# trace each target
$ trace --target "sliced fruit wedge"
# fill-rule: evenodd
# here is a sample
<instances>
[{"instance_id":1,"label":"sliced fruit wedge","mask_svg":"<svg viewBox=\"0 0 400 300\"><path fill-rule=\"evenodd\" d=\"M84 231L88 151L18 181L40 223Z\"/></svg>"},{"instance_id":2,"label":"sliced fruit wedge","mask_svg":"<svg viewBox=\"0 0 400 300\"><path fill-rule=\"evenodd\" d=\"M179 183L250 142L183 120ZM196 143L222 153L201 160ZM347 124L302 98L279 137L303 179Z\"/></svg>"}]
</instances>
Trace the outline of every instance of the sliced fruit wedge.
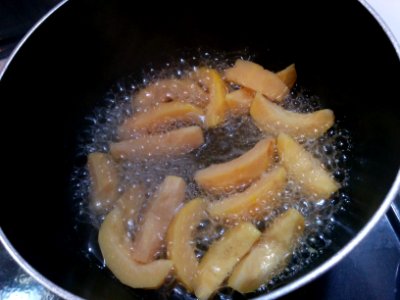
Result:
<instances>
[{"instance_id":1,"label":"sliced fruit wedge","mask_svg":"<svg viewBox=\"0 0 400 300\"><path fill-rule=\"evenodd\" d=\"M295 68L295 64L292 64L290 65L284 69L276 73L276 74L285 84L288 88L289 90L292 89L297 79L297 73Z\"/></svg>"},{"instance_id":2,"label":"sliced fruit wedge","mask_svg":"<svg viewBox=\"0 0 400 300\"><path fill-rule=\"evenodd\" d=\"M279 155L283 165L288 172L289 176L293 178L302 188L302 191L313 199L318 200L322 198L328 198L336 191L340 188L340 184L336 182L330 174L323 168L322 163L306 150L292 138L289 135L281 133L277 138L277 146Z\"/></svg>"},{"instance_id":3,"label":"sliced fruit wedge","mask_svg":"<svg viewBox=\"0 0 400 300\"><path fill-rule=\"evenodd\" d=\"M122 219L122 211L119 207L115 207L106 217L100 228L98 239L101 251L107 266L118 279L123 283L134 288L157 288L162 285L162 284L172 268L172 261L168 260L157 260L147 264L140 264L134 261L131 255L130 246L126 241L126 233Z\"/></svg>"},{"instance_id":4,"label":"sliced fruit wedge","mask_svg":"<svg viewBox=\"0 0 400 300\"><path fill-rule=\"evenodd\" d=\"M289 89L278 76L274 73L253 62L242 60L237 60L232 68L225 70L225 76L226 80L230 81L257 92L260 92L271 100L282 101L286 96L289 92Z\"/></svg>"},{"instance_id":5,"label":"sliced fruit wedge","mask_svg":"<svg viewBox=\"0 0 400 300\"><path fill-rule=\"evenodd\" d=\"M258 128L263 131L276 135L280 133L285 133L294 137L313 138L317 138L324 134L334 123L334 115L332 110L326 109L321 110L311 113L298 113L286 110L282 107L268 100L259 93L257 93L251 105L250 114L254 120Z\"/></svg>"},{"instance_id":6,"label":"sliced fruit wedge","mask_svg":"<svg viewBox=\"0 0 400 300\"><path fill-rule=\"evenodd\" d=\"M228 108L226 103L225 98L227 91L227 87L220 74L214 69L204 68L200 68L196 73L197 78L199 79L200 83L204 84L208 91L209 95L209 102L206 107L205 124L207 128L215 127L224 122L227 115Z\"/></svg>"},{"instance_id":7,"label":"sliced fruit wedge","mask_svg":"<svg viewBox=\"0 0 400 300\"><path fill-rule=\"evenodd\" d=\"M304 219L302 215L294 209L289 209L288 211L277 217L261 236L259 241L255 244L251 250L236 266L228 281L228 285L234 289L243 293L246 293L254 291L263 284L267 282L282 271L290 260L293 252L298 243L298 239L302 234L304 230Z\"/></svg>"},{"instance_id":8,"label":"sliced fruit wedge","mask_svg":"<svg viewBox=\"0 0 400 300\"><path fill-rule=\"evenodd\" d=\"M194 125L193 124L201 125L204 113L202 109L193 105L176 101L174 101L167 103L162 103L144 112L137 113L132 117L125 120L118 130L119 136L122 139L127 139L131 138L136 134L144 133L149 134L165 131L173 124L182 123Z\"/></svg>"},{"instance_id":9,"label":"sliced fruit wedge","mask_svg":"<svg viewBox=\"0 0 400 300\"><path fill-rule=\"evenodd\" d=\"M275 169L263 174L259 180L255 182L247 189L243 192L234 194L221 200L210 203L208 210L209 214L213 217L218 217L227 219L248 218L274 208L279 204L279 194L286 185L287 180L285 168L281 167L276 167Z\"/></svg>"},{"instance_id":10,"label":"sliced fruit wedge","mask_svg":"<svg viewBox=\"0 0 400 300\"><path fill-rule=\"evenodd\" d=\"M132 246L132 256L135 261L142 263L148 263L154 260L156 254L160 249L164 241L170 222L181 206L184 200L186 188L185 182L182 178L175 176L167 176L161 184L153 197L150 201L143 217L144 220L136 233Z\"/></svg>"},{"instance_id":11,"label":"sliced fruit wedge","mask_svg":"<svg viewBox=\"0 0 400 300\"><path fill-rule=\"evenodd\" d=\"M160 134L142 136L136 139L126 140L110 144L110 152L114 159L119 160L126 159L131 160L147 158L153 156L181 155L188 153L202 145L204 141L203 133L201 128L197 126L191 126L173 130Z\"/></svg>"},{"instance_id":12,"label":"sliced fruit wedge","mask_svg":"<svg viewBox=\"0 0 400 300\"><path fill-rule=\"evenodd\" d=\"M91 184L90 193L91 205L92 209L98 213L103 213L112 209L119 196L118 188L119 182L118 173L114 162L111 156L105 153L94 152L89 154L87 163Z\"/></svg>"},{"instance_id":13,"label":"sliced fruit wedge","mask_svg":"<svg viewBox=\"0 0 400 300\"><path fill-rule=\"evenodd\" d=\"M253 100L255 92L246 88L241 88L239 89L227 94L225 99L231 113L235 116L239 116L248 114L250 110L251 103Z\"/></svg>"},{"instance_id":14,"label":"sliced fruit wedge","mask_svg":"<svg viewBox=\"0 0 400 300\"><path fill-rule=\"evenodd\" d=\"M167 101L175 100L180 102L189 103L204 108L208 102L208 94L198 85L196 81L189 78L185 78L183 79L163 79L151 84L140 90L134 95L132 103L134 108L140 111L143 111L151 107Z\"/></svg>"},{"instance_id":15,"label":"sliced fruit wedge","mask_svg":"<svg viewBox=\"0 0 400 300\"><path fill-rule=\"evenodd\" d=\"M196 183L202 188L212 193L217 193L229 192L237 190L259 178L264 171L272 164L274 159L275 139L273 138L268 138L260 141L250 150L237 158L227 162L218 164L214 164L204 169L197 171L194 176Z\"/></svg>"},{"instance_id":16,"label":"sliced fruit wedge","mask_svg":"<svg viewBox=\"0 0 400 300\"><path fill-rule=\"evenodd\" d=\"M223 282L225 278L227 278L232 271L234 267L239 261L250 249L260 236L261 232L257 230L255 226L250 223L242 223L227 231L222 237L221 239L212 244L200 262L198 272L195 281L195 295L201 300L208 299L214 291L218 289Z\"/></svg>"},{"instance_id":17,"label":"sliced fruit wedge","mask_svg":"<svg viewBox=\"0 0 400 300\"><path fill-rule=\"evenodd\" d=\"M143 205L145 201L145 191L142 185L133 185L127 188L127 189L118 200L116 204L122 211L122 217L124 224L128 224L130 222L137 222L139 214Z\"/></svg>"},{"instance_id":18,"label":"sliced fruit wedge","mask_svg":"<svg viewBox=\"0 0 400 300\"><path fill-rule=\"evenodd\" d=\"M195 249L193 243L193 233L196 228L202 219L206 218L206 204L203 199L197 198L184 205L175 216L169 227L167 235L167 250L168 258L174 263L174 271L178 280L185 286L188 291L193 291L194 285L193 281L198 269L198 261L195 255Z\"/></svg>"}]
</instances>

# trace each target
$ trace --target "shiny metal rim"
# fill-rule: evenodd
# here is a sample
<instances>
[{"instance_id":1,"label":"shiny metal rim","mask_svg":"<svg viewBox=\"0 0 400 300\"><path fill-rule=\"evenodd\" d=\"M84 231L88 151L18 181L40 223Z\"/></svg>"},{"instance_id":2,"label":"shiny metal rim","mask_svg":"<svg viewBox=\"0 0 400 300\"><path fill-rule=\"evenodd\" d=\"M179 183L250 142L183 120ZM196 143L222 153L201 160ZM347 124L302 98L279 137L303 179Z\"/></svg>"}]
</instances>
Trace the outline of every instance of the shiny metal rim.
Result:
<instances>
[{"instance_id":1,"label":"shiny metal rim","mask_svg":"<svg viewBox=\"0 0 400 300\"><path fill-rule=\"evenodd\" d=\"M261 296L253 299L266 300L275 299L285 295L301 287L320 276L335 265L354 249L360 242L376 224L389 208L391 203L395 198L400 189L400 169L395 180L384 201L378 210L358 234L343 248L332 257L316 269L296 280L266 295ZM34 278L41 284L55 294L67 300L82 300L84 299L75 295L58 286L43 276L38 272L23 259L12 245L0 227L0 240L13 259L19 264L21 268ZM0 81L10 63L18 51L34 31L51 15L58 9L65 4L69 0L63 0L36 23L18 44L8 59L3 69L0 73ZM379 23L391 41L400 59L400 44L380 15L364 0L358 0L374 17Z\"/></svg>"}]
</instances>

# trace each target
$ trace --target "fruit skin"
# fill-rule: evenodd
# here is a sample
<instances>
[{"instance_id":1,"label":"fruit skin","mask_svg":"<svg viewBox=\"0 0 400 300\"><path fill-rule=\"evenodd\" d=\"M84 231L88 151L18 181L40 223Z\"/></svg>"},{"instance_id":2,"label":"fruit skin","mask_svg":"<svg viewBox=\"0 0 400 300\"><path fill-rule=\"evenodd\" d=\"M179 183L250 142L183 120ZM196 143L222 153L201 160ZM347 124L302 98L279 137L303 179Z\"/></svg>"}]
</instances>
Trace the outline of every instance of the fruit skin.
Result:
<instances>
[{"instance_id":1,"label":"fruit skin","mask_svg":"<svg viewBox=\"0 0 400 300\"><path fill-rule=\"evenodd\" d=\"M298 244L298 238L303 234L304 228L304 219L302 215L294 209L289 210L277 217L261 236L259 241L255 244L250 252L237 264L228 281L228 285L234 289L243 293L251 292L255 290L264 283L266 283L285 268L292 256L293 251Z\"/></svg>"},{"instance_id":2,"label":"fruit skin","mask_svg":"<svg viewBox=\"0 0 400 300\"><path fill-rule=\"evenodd\" d=\"M202 109L190 104L177 101L171 101L173 102L163 103L144 112L139 112L124 121L122 125L118 129L119 133L118 134L119 138L124 139L132 138L134 135L158 133L163 131L170 126L179 122L201 125L204 113Z\"/></svg>"},{"instance_id":3,"label":"fruit skin","mask_svg":"<svg viewBox=\"0 0 400 300\"><path fill-rule=\"evenodd\" d=\"M95 152L88 155L87 165L91 182L90 193L91 208L98 213L103 213L111 210L119 196L118 188L119 184L119 179L116 166L111 156L106 153Z\"/></svg>"},{"instance_id":4,"label":"fruit skin","mask_svg":"<svg viewBox=\"0 0 400 300\"><path fill-rule=\"evenodd\" d=\"M183 206L175 216L169 227L167 235L167 254L169 259L173 262L175 275L180 282L185 286L188 291L193 291L194 286L193 281L198 268L198 261L195 255L195 249L193 245L193 232L201 221L202 219L206 218L206 202L202 199L198 198L190 201Z\"/></svg>"},{"instance_id":5,"label":"fruit skin","mask_svg":"<svg viewBox=\"0 0 400 300\"><path fill-rule=\"evenodd\" d=\"M276 73L276 74L285 84L288 88L289 90L292 89L297 79L297 73L295 68L295 64L292 64L290 65L284 69Z\"/></svg>"},{"instance_id":6,"label":"fruit skin","mask_svg":"<svg viewBox=\"0 0 400 300\"><path fill-rule=\"evenodd\" d=\"M257 93L251 105L250 113L257 127L261 130L268 133L276 135L280 133L285 133L294 137L313 138L317 138L324 134L334 123L334 115L332 110L326 109L321 110L310 113L298 113L286 110L282 107L268 100L259 93Z\"/></svg>"},{"instance_id":7,"label":"fruit skin","mask_svg":"<svg viewBox=\"0 0 400 300\"><path fill-rule=\"evenodd\" d=\"M262 214L276 207L279 203L279 193L283 190L286 185L287 179L287 174L284 168L279 166L262 175L259 180L255 182L246 190L244 192L233 194L221 200L210 203L208 207L208 211L211 216L227 219L250 219L254 217L254 215Z\"/></svg>"},{"instance_id":8,"label":"fruit skin","mask_svg":"<svg viewBox=\"0 0 400 300\"><path fill-rule=\"evenodd\" d=\"M277 140L277 148L282 164L285 168L290 176L302 187L302 192L310 196L310 200L319 200L323 198L327 199L340 188L340 184L336 182L333 178L322 166L321 162L288 135L283 133L278 135Z\"/></svg>"},{"instance_id":9,"label":"fruit skin","mask_svg":"<svg viewBox=\"0 0 400 300\"><path fill-rule=\"evenodd\" d=\"M272 165L274 159L275 143L275 138L267 138L260 141L250 150L237 158L227 162L218 164L214 164L204 169L197 171L194 176L196 183L202 188L212 193L217 193L230 192L249 184L260 177L263 172Z\"/></svg>"},{"instance_id":10,"label":"fruit skin","mask_svg":"<svg viewBox=\"0 0 400 300\"><path fill-rule=\"evenodd\" d=\"M208 299L214 291L218 289L224 280L232 271L234 267L240 260L250 249L260 236L261 232L257 230L255 226L250 223L244 222L230 229L223 235L221 239L212 244L200 262L198 272L195 281L195 295L201 300Z\"/></svg>"},{"instance_id":11,"label":"fruit skin","mask_svg":"<svg viewBox=\"0 0 400 300\"><path fill-rule=\"evenodd\" d=\"M156 254L160 249L164 241L170 222L182 205L185 197L186 185L185 181L181 178L176 176L167 176L161 184L152 199L151 198L143 217L143 222L136 233L132 246L132 255L133 259L140 263L148 263L154 260Z\"/></svg>"},{"instance_id":12,"label":"fruit skin","mask_svg":"<svg viewBox=\"0 0 400 300\"><path fill-rule=\"evenodd\" d=\"M98 240L103 257L107 266L112 272L122 283L134 288L147 288L152 289L160 287L169 273L173 266L172 261L163 259L154 261L148 264L140 264L134 261L131 255L130 246L130 242L126 237L126 233L122 219L122 212L121 208L117 206L107 215L100 228Z\"/></svg>"},{"instance_id":13,"label":"fruit skin","mask_svg":"<svg viewBox=\"0 0 400 300\"><path fill-rule=\"evenodd\" d=\"M152 156L180 155L188 153L202 145L204 142L204 136L201 128L197 126L191 126L169 131L165 133L159 134L142 136L136 139L126 140L110 144L110 153L115 160L121 160L125 159L129 160L142 159Z\"/></svg>"},{"instance_id":14,"label":"fruit skin","mask_svg":"<svg viewBox=\"0 0 400 300\"><path fill-rule=\"evenodd\" d=\"M227 94L225 98L225 100L229 109L229 111L232 115L237 116L247 115L249 113L251 104L253 100L255 92L246 88L241 88L239 89L234 91Z\"/></svg>"},{"instance_id":15,"label":"fruit skin","mask_svg":"<svg viewBox=\"0 0 400 300\"><path fill-rule=\"evenodd\" d=\"M236 60L235 65L231 68L225 70L225 76L226 80L230 81L257 92L260 92L271 100L282 101L287 96L289 92L288 88L276 74L270 71L265 69L261 66L253 62L242 60L238 59L240 60Z\"/></svg>"},{"instance_id":16,"label":"fruit skin","mask_svg":"<svg viewBox=\"0 0 400 300\"><path fill-rule=\"evenodd\" d=\"M216 127L224 122L227 115L228 107L226 103L225 99L227 92L227 87L220 74L214 69L204 68L200 68L196 73L196 75L199 79L207 88L209 92L209 102L206 107L205 121L205 127L210 128Z\"/></svg>"}]
</instances>

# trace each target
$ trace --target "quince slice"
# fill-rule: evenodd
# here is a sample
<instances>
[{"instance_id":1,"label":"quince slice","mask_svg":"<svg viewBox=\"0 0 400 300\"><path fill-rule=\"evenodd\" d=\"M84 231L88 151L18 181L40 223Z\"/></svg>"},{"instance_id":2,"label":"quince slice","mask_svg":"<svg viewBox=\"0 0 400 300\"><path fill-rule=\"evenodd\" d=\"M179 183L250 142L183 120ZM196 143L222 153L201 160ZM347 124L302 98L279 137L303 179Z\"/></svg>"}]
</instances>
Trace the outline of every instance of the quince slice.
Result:
<instances>
[{"instance_id":1,"label":"quince slice","mask_svg":"<svg viewBox=\"0 0 400 300\"><path fill-rule=\"evenodd\" d=\"M91 206L94 211L101 213L111 210L119 196L118 188L119 180L117 170L114 162L111 156L105 153L95 152L88 155L87 167L88 167L91 184L90 198L91 200Z\"/></svg>"},{"instance_id":2,"label":"quince slice","mask_svg":"<svg viewBox=\"0 0 400 300\"><path fill-rule=\"evenodd\" d=\"M110 144L110 152L114 159L119 160L125 159L129 160L142 159L154 156L181 155L189 152L197 148L204 143L204 139L202 129L197 126L191 126L169 131L165 133L159 134L142 136L136 139L126 140Z\"/></svg>"},{"instance_id":3,"label":"quince slice","mask_svg":"<svg viewBox=\"0 0 400 300\"><path fill-rule=\"evenodd\" d=\"M163 131L172 124L181 123L179 122L201 125L204 113L203 110L193 105L176 101L174 101L167 103L162 103L144 112L140 112L125 120L123 124L119 128L119 137L122 139L129 139L136 133L144 133L149 134Z\"/></svg>"},{"instance_id":4,"label":"quince slice","mask_svg":"<svg viewBox=\"0 0 400 300\"><path fill-rule=\"evenodd\" d=\"M292 64L290 65L284 69L276 73L277 76L283 81L290 91L294 85L297 79L297 73L295 68L295 64Z\"/></svg>"},{"instance_id":5,"label":"quince slice","mask_svg":"<svg viewBox=\"0 0 400 300\"><path fill-rule=\"evenodd\" d=\"M140 264L134 261L131 255L130 246L127 242L126 233L122 219L123 211L117 206L107 215L100 228L98 239L101 251L107 266L112 272L122 283L134 288L158 288L163 283L173 266L172 261L163 259L154 261L148 264Z\"/></svg>"},{"instance_id":6,"label":"quince slice","mask_svg":"<svg viewBox=\"0 0 400 300\"><path fill-rule=\"evenodd\" d=\"M227 219L246 218L252 215L258 214L258 210L262 212L265 210L275 208L278 202L279 194L286 185L287 180L285 168L281 167L276 167L275 169L263 174L259 180L255 182L247 189L243 192L234 194L221 200L210 203L208 210L209 214L213 217L219 217Z\"/></svg>"},{"instance_id":7,"label":"quince slice","mask_svg":"<svg viewBox=\"0 0 400 300\"><path fill-rule=\"evenodd\" d=\"M254 93L253 91L246 88L241 88L239 89L227 94L225 99L231 113L235 116L239 116L248 114L250 110L250 107L254 97Z\"/></svg>"},{"instance_id":8,"label":"quince slice","mask_svg":"<svg viewBox=\"0 0 400 300\"><path fill-rule=\"evenodd\" d=\"M173 100L181 102L188 103L204 108L208 102L208 94L200 87L196 81L189 78L177 79L171 78L173 79L163 79L150 84L146 87L138 91L134 96L132 102L134 108L142 111L156 105Z\"/></svg>"},{"instance_id":9,"label":"quince slice","mask_svg":"<svg viewBox=\"0 0 400 300\"><path fill-rule=\"evenodd\" d=\"M225 279L232 271L234 267L239 261L250 249L260 236L261 232L257 230L255 226L250 223L245 222L233 227L224 234L221 239L212 244L200 262L198 272L195 281L195 295L201 300L208 299L214 291L218 289Z\"/></svg>"},{"instance_id":10,"label":"quince slice","mask_svg":"<svg viewBox=\"0 0 400 300\"><path fill-rule=\"evenodd\" d=\"M287 265L297 244L297 240L302 234L304 230L304 219L302 215L294 209L289 210L277 217L261 236L259 241L254 245L252 249L236 266L228 281L228 285L234 289L243 293L251 292L255 290L261 285L266 283L276 275L280 273L283 268Z\"/></svg>"},{"instance_id":11,"label":"quince slice","mask_svg":"<svg viewBox=\"0 0 400 300\"><path fill-rule=\"evenodd\" d=\"M214 164L204 169L197 171L194 176L196 183L201 187L209 192L215 193L228 192L238 189L250 183L260 177L263 172L272 164L274 159L275 139L273 138L267 138L260 141L250 150L237 158L227 162L218 164Z\"/></svg>"},{"instance_id":12,"label":"quince slice","mask_svg":"<svg viewBox=\"0 0 400 300\"><path fill-rule=\"evenodd\" d=\"M277 146L279 155L283 165L288 172L289 175L301 186L304 193L308 194L311 198L317 200L321 198L329 198L331 194L332 194L340 188L340 184L336 182L328 172L322 166L321 162L288 135L281 133L277 138Z\"/></svg>"},{"instance_id":13,"label":"quince slice","mask_svg":"<svg viewBox=\"0 0 400 300\"><path fill-rule=\"evenodd\" d=\"M276 74L270 71L265 69L261 66L253 62L242 60L238 59L240 60L236 60L235 65L231 68L225 70L225 76L226 80L230 81L257 92L260 92L271 100L282 101L286 96L290 92L288 88Z\"/></svg>"},{"instance_id":14,"label":"quince slice","mask_svg":"<svg viewBox=\"0 0 400 300\"><path fill-rule=\"evenodd\" d=\"M183 284L189 292L194 290L193 281L198 268L198 261L195 255L193 243L193 232L202 219L206 218L206 202L198 197L197 199L192 200L183 206L175 216L169 227L167 235L167 248L168 258L171 259L174 265L174 269L176 276Z\"/></svg>"},{"instance_id":15,"label":"quince slice","mask_svg":"<svg viewBox=\"0 0 400 300\"><path fill-rule=\"evenodd\" d=\"M276 135L280 133L285 133L294 137L317 138L324 134L334 123L334 115L332 110L325 109L310 113L298 113L286 110L282 107L268 100L259 93L257 93L252 103L250 110L250 114L254 120L258 128L263 131Z\"/></svg>"},{"instance_id":16,"label":"quince slice","mask_svg":"<svg viewBox=\"0 0 400 300\"><path fill-rule=\"evenodd\" d=\"M226 103L225 98L227 91L227 87L220 74L214 69L205 68L201 68L195 73L201 83L205 85L209 93L209 102L206 107L205 124L207 128L215 127L219 125L224 122L226 117L228 108Z\"/></svg>"},{"instance_id":17,"label":"quince slice","mask_svg":"<svg viewBox=\"0 0 400 300\"><path fill-rule=\"evenodd\" d=\"M185 196L186 186L185 182L182 178L175 176L167 176L161 184L153 197L149 203L143 217L144 221L139 227L136 233L132 246L132 256L135 261L142 263L148 263L154 260L156 253L160 250L167 232L169 224L183 203Z\"/></svg>"}]
</instances>

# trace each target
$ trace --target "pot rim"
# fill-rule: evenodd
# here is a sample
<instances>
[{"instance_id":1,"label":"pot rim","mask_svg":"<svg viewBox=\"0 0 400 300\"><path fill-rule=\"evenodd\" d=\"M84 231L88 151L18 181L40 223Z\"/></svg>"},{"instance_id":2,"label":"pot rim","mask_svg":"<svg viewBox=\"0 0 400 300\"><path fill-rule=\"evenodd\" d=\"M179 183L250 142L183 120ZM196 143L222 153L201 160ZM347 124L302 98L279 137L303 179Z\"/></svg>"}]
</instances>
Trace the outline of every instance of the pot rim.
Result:
<instances>
[{"instance_id":1,"label":"pot rim","mask_svg":"<svg viewBox=\"0 0 400 300\"><path fill-rule=\"evenodd\" d=\"M285 295L305 285L323 274L335 265L352 251L371 230L386 212L389 208L392 202L400 192L400 167L396 178L379 209L374 214L371 218L355 237L333 256L318 267L290 283L283 286L265 295L262 295L252 299L265 300L274 299ZM71 300L85 300L60 287L42 275L27 262L16 250L8 239L0 226L0 240L10 255L18 264L21 268L41 284L53 293L64 299ZM0 81L5 72L13 59L19 50L36 29L51 15L69 0L63 0L53 8L36 23L21 40L12 52L0 73ZM398 41L388 26L377 11L365 0L358 0L370 13L378 22L390 40L396 51L400 60L400 41Z\"/></svg>"}]
</instances>

